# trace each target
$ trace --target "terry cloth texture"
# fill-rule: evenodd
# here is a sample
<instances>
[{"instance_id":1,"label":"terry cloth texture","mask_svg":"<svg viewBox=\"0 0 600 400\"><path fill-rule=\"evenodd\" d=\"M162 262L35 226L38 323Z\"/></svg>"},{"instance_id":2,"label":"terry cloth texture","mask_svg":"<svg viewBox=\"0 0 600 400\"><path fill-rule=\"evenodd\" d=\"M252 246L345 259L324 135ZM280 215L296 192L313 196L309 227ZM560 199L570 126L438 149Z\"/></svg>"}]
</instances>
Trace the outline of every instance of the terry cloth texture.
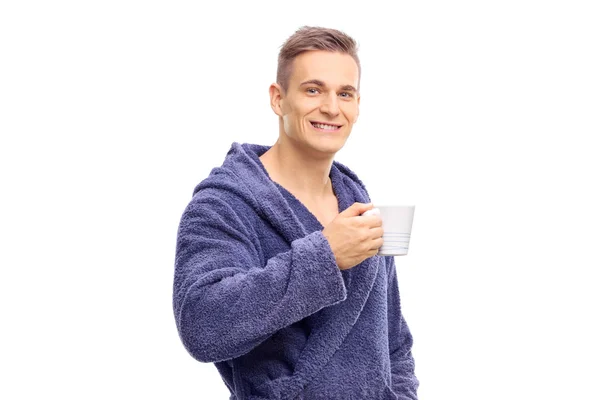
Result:
<instances>
[{"instance_id":1,"label":"terry cloth texture","mask_svg":"<svg viewBox=\"0 0 600 400\"><path fill-rule=\"evenodd\" d=\"M187 351L198 361L214 363L231 393L230 399L242 400L305 399L367 399L372 400L417 399L418 380L415 376L411 333L402 315L394 257L375 256L348 270L339 270L327 240L322 233L323 227L312 213L288 191L270 179L259 157L270 147L251 144L233 143L222 166L213 169L208 177L195 187L192 199L183 212L177 236L173 299L174 314L180 337ZM330 175L340 212L356 202L370 202L369 196L363 184L353 172L340 163L334 161Z\"/></svg>"}]
</instances>

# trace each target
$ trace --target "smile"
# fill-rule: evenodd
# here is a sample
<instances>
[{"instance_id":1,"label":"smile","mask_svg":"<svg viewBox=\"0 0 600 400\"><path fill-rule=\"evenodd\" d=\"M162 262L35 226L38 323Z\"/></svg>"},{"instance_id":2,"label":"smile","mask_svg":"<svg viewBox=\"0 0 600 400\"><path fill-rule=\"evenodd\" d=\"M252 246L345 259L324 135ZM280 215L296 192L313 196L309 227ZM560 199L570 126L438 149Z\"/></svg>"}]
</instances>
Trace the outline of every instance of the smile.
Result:
<instances>
[{"instance_id":1,"label":"smile","mask_svg":"<svg viewBox=\"0 0 600 400\"><path fill-rule=\"evenodd\" d=\"M323 131L336 131L340 129L341 125L330 124L319 122L315 122L311 121L311 125L318 130Z\"/></svg>"}]
</instances>

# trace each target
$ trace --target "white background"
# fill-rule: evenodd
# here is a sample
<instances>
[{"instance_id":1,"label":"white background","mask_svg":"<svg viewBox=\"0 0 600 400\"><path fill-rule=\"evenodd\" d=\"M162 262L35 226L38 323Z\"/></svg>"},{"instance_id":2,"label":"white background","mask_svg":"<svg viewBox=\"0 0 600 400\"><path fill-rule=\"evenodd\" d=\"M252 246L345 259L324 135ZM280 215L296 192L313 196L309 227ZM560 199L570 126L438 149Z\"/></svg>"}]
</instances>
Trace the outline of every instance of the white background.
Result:
<instances>
[{"instance_id":1,"label":"white background","mask_svg":"<svg viewBox=\"0 0 600 400\"><path fill-rule=\"evenodd\" d=\"M600 204L598 190L600 115L600 15L594 1L405 1L393 7L386 2L224 2L207 6L195 1L5 1L0 7L0 152L1 194L0 361L2 369L1 399L227 399L229 394L213 365L198 363L187 354L178 337L170 304L177 224L195 186L221 163L232 142L275 143L278 123L268 104L268 86L274 79L279 45L301 25L319 25L343 30L358 40L363 68L361 114L350 139L337 158L358 173L376 201L416 205L410 254L397 259L403 309L413 333L420 399L599 399L598 291Z\"/></svg>"}]
</instances>

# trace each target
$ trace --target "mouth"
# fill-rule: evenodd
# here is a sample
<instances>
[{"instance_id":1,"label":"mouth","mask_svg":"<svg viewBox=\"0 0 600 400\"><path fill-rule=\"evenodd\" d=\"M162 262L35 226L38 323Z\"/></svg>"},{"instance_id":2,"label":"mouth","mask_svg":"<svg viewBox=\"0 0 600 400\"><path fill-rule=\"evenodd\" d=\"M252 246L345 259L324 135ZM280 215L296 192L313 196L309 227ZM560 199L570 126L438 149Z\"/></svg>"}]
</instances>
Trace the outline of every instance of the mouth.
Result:
<instances>
[{"instance_id":1,"label":"mouth","mask_svg":"<svg viewBox=\"0 0 600 400\"><path fill-rule=\"evenodd\" d=\"M334 132L339 130L342 126L343 125L327 123L318 121L310 121L311 124L316 130L324 132Z\"/></svg>"}]
</instances>

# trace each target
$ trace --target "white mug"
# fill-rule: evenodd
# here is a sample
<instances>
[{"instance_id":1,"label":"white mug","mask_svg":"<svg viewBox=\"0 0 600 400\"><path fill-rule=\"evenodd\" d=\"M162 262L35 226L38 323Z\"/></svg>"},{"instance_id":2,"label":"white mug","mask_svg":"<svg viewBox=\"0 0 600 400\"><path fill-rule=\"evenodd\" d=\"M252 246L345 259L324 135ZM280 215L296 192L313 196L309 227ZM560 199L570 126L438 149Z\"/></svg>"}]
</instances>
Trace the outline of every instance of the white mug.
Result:
<instances>
[{"instance_id":1,"label":"white mug","mask_svg":"<svg viewBox=\"0 0 600 400\"><path fill-rule=\"evenodd\" d=\"M387 206L389 205L379 206L375 205L373 209L367 211L361 215L371 215L378 214L382 219L382 226L384 231L383 238L384 242L377 255L388 256L395 256L406 255L408 251L413 220L415 207L414 205L398 206Z\"/></svg>"}]
</instances>

